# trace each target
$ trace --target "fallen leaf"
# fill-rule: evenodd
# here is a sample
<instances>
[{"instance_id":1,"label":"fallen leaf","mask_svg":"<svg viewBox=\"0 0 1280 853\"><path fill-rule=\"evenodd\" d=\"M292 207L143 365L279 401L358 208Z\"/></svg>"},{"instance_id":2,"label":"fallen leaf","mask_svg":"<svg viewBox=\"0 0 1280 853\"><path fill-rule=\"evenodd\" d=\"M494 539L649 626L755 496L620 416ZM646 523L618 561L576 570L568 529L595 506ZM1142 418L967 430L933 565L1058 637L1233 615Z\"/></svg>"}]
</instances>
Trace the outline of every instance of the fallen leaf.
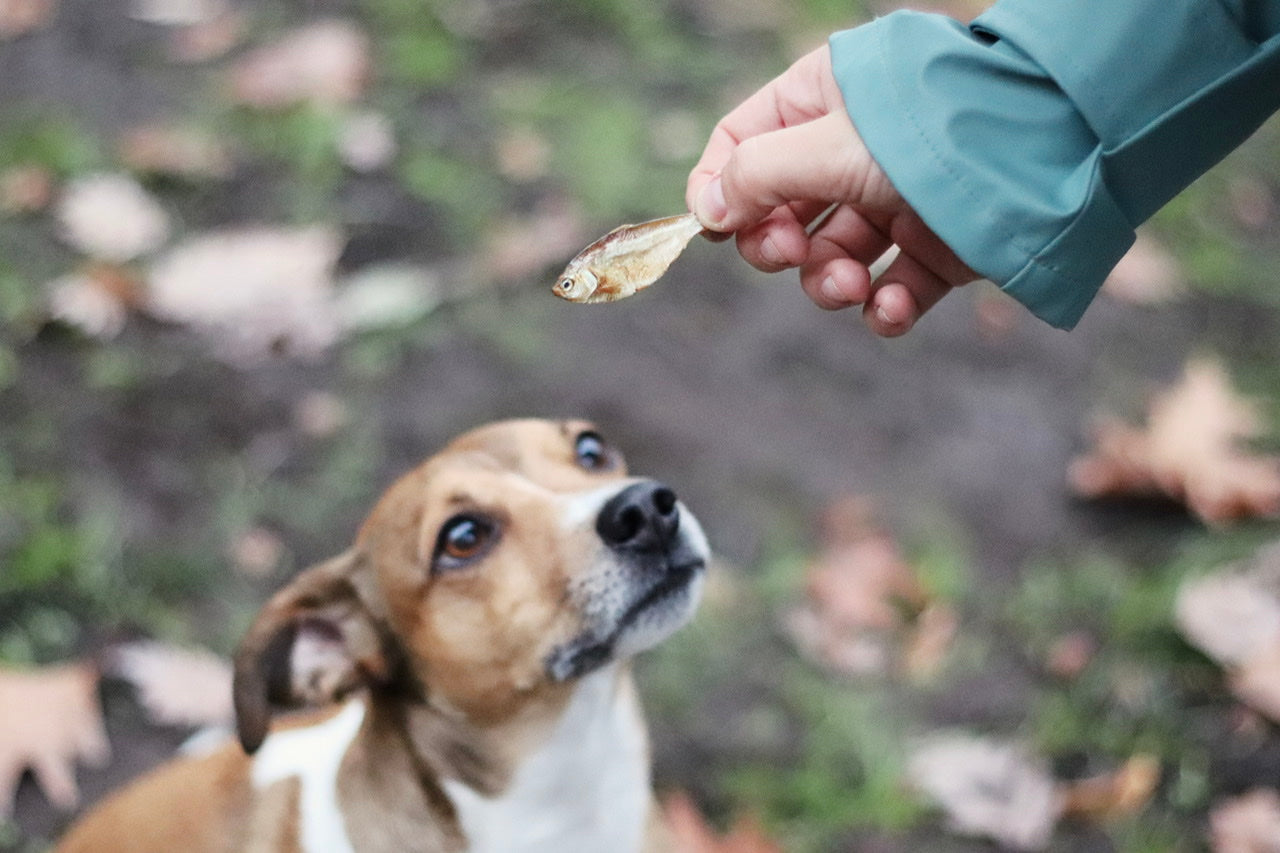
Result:
<instances>
[{"instance_id":1,"label":"fallen leaf","mask_svg":"<svg viewBox=\"0 0 1280 853\"><path fill-rule=\"evenodd\" d=\"M57 0L0 0L0 40L17 38L43 28L51 22L58 6Z\"/></svg>"},{"instance_id":2,"label":"fallen leaf","mask_svg":"<svg viewBox=\"0 0 1280 853\"><path fill-rule=\"evenodd\" d=\"M263 527L254 527L236 537L229 550L232 564L239 573L254 578L262 578L266 576L278 566L285 550L284 542L279 535Z\"/></svg>"},{"instance_id":3,"label":"fallen leaf","mask_svg":"<svg viewBox=\"0 0 1280 853\"><path fill-rule=\"evenodd\" d=\"M336 313L343 332L356 332L408 326L426 316L439 304L441 297L440 277L428 268L405 263L388 263L367 266L343 280L336 296Z\"/></svg>"},{"instance_id":4,"label":"fallen leaf","mask_svg":"<svg viewBox=\"0 0 1280 853\"><path fill-rule=\"evenodd\" d=\"M496 151L496 161L499 172L504 176L516 182L529 183L545 177L550 165L552 148L546 137L532 128L523 125L506 129L498 141Z\"/></svg>"},{"instance_id":5,"label":"fallen leaf","mask_svg":"<svg viewBox=\"0 0 1280 853\"><path fill-rule=\"evenodd\" d=\"M345 117L337 142L339 154L343 162L353 170L363 173L372 172L386 167L391 163L397 152L397 144L391 119L383 113L365 109Z\"/></svg>"},{"instance_id":6,"label":"fallen leaf","mask_svg":"<svg viewBox=\"0 0 1280 853\"><path fill-rule=\"evenodd\" d=\"M1190 643L1223 666L1236 666L1280 646L1280 542L1259 549L1250 559L1227 565L1213 573L1188 579L1180 585L1175 602L1175 620L1180 631Z\"/></svg>"},{"instance_id":7,"label":"fallen leaf","mask_svg":"<svg viewBox=\"0 0 1280 853\"><path fill-rule=\"evenodd\" d=\"M160 319L189 325L209 338L217 355L232 364L247 365L281 353L313 358L339 338L339 320L334 306L333 271L344 242L335 229L314 226L294 229L261 227L217 232L197 236L167 252L152 264L147 279L146 309Z\"/></svg>"},{"instance_id":8,"label":"fallen leaf","mask_svg":"<svg viewBox=\"0 0 1280 853\"><path fill-rule=\"evenodd\" d=\"M1021 746L961 733L933 735L913 751L908 764L908 778L911 784L941 807L952 829L961 834L990 838L1008 847L1023 850L1043 849L1048 843L1064 805L1064 798L1044 761L1029 754Z\"/></svg>"},{"instance_id":9,"label":"fallen leaf","mask_svg":"<svg viewBox=\"0 0 1280 853\"><path fill-rule=\"evenodd\" d=\"M227 54L242 41L248 28L245 14L237 7L229 7L223 14L216 18L173 29L169 36L168 55L173 62L193 64L207 62L221 58Z\"/></svg>"},{"instance_id":10,"label":"fallen leaf","mask_svg":"<svg viewBox=\"0 0 1280 853\"><path fill-rule=\"evenodd\" d=\"M131 683L138 692L139 700L153 721L163 725L200 727L207 726L230 726L234 718L232 699L232 670L229 662L205 650L180 648L151 641L142 641L117 647L110 653L108 668L115 675Z\"/></svg>"},{"instance_id":11,"label":"fallen leaf","mask_svg":"<svg viewBox=\"0 0 1280 853\"><path fill-rule=\"evenodd\" d=\"M1214 806L1210 814L1211 845L1214 853L1280 853L1280 795L1274 789L1257 789L1246 794L1221 801Z\"/></svg>"},{"instance_id":12,"label":"fallen leaf","mask_svg":"<svg viewBox=\"0 0 1280 853\"><path fill-rule=\"evenodd\" d=\"M1134 244L1122 258L1105 280L1103 287L1104 292L1117 300L1136 305L1153 305L1165 303L1182 295L1185 290L1183 275L1176 259L1159 241L1144 230L1139 230Z\"/></svg>"},{"instance_id":13,"label":"fallen leaf","mask_svg":"<svg viewBox=\"0 0 1280 853\"><path fill-rule=\"evenodd\" d=\"M54 176L47 168L35 165L14 166L0 173L0 213L19 214L39 212L48 206L53 197L54 187Z\"/></svg>"},{"instance_id":14,"label":"fallen leaf","mask_svg":"<svg viewBox=\"0 0 1280 853\"><path fill-rule=\"evenodd\" d=\"M1113 772L1074 781L1063 786L1063 815L1094 821L1107 821L1136 814L1149 803L1160 781L1161 772L1159 759L1150 754L1135 754Z\"/></svg>"},{"instance_id":15,"label":"fallen leaf","mask_svg":"<svg viewBox=\"0 0 1280 853\"><path fill-rule=\"evenodd\" d=\"M1257 551L1250 560L1227 566L1212 574L1184 581L1179 590L1175 606L1175 618L1179 629L1188 641L1225 668L1232 693L1252 709L1274 721L1280 721L1280 542Z\"/></svg>"},{"instance_id":16,"label":"fallen leaf","mask_svg":"<svg viewBox=\"0 0 1280 853\"><path fill-rule=\"evenodd\" d=\"M1274 722L1280 721L1280 646L1275 646L1248 658L1235 668L1230 676L1229 685L1233 694L1248 706Z\"/></svg>"},{"instance_id":17,"label":"fallen leaf","mask_svg":"<svg viewBox=\"0 0 1280 853\"><path fill-rule=\"evenodd\" d=\"M118 146L122 162L135 172L198 179L221 179L229 177L235 168L226 144L216 137L194 128L175 125L156 124L134 128L123 135Z\"/></svg>"},{"instance_id":18,"label":"fallen leaf","mask_svg":"<svg viewBox=\"0 0 1280 853\"><path fill-rule=\"evenodd\" d=\"M122 174L104 173L76 179L67 184L57 204L56 213L63 239L75 249L95 259L117 263L124 263L158 249L168 237L170 230L169 217L159 203L132 178Z\"/></svg>"},{"instance_id":19,"label":"fallen leaf","mask_svg":"<svg viewBox=\"0 0 1280 853\"><path fill-rule=\"evenodd\" d=\"M512 217L497 223L488 236L480 260L487 275L500 281L516 281L539 273L552 264L578 249L584 241L585 231L578 208L565 199L552 197L541 200L532 213L522 217Z\"/></svg>"},{"instance_id":20,"label":"fallen leaf","mask_svg":"<svg viewBox=\"0 0 1280 853\"><path fill-rule=\"evenodd\" d=\"M677 792L664 797L663 812L672 841L672 853L782 853L782 846L767 836L755 818L748 816L740 817L726 835L720 835L709 825L692 799L684 792Z\"/></svg>"},{"instance_id":21,"label":"fallen leaf","mask_svg":"<svg viewBox=\"0 0 1280 853\"><path fill-rule=\"evenodd\" d=\"M348 104L358 99L367 84L371 67L369 41L364 32L348 21L332 19L316 22L290 32L276 41L251 52L236 62L229 72L232 97L238 103L261 109L279 109L306 102L322 105Z\"/></svg>"},{"instance_id":22,"label":"fallen leaf","mask_svg":"<svg viewBox=\"0 0 1280 853\"><path fill-rule=\"evenodd\" d=\"M925 680L937 673L953 644L960 624L959 616L954 609L945 603L933 602L926 606L915 619L914 624L905 641L902 656L904 670L912 679Z\"/></svg>"},{"instance_id":23,"label":"fallen leaf","mask_svg":"<svg viewBox=\"0 0 1280 853\"><path fill-rule=\"evenodd\" d=\"M0 817L11 814L16 788L25 770L32 771L36 783L50 802L61 809L70 810L79 803L79 792L75 776L75 765L79 760L98 766L106 761L110 752L97 695L99 675L95 668L86 664L67 664L30 671L0 670Z\"/></svg>"},{"instance_id":24,"label":"fallen leaf","mask_svg":"<svg viewBox=\"0 0 1280 853\"><path fill-rule=\"evenodd\" d=\"M88 336L104 340L112 339L124 329L128 308L138 305L142 285L128 269L106 264L92 264L79 271L63 276L47 285L49 311L52 318L78 329Z\"/></svg>"},{"instance_id":25,"label":"fallen leaf","mask_svg":"<svg viewBox=\"0 0 1280 853\"><path fill-rule=\"evenodd\" d=\"M205 23L216 19L227 12L229 5L228 0L132 0L128 14L133 19L162 26L187 26Z\"/></svg>"},{"instance_id":26,"label":"fallen leaf","mask_svg":"<svg viewBox=\"0 0 1280 853\"><path fill-rule=\"evenodd\" d=\"M1193 514L1210 524L1221 525L1247 518L1280 516L1280 457L1253 453L1240 445L1263 434L1263 422L1253 401L1237 395L1230 386L1225 369L1217 360L1202 358L1189 362L1179 383L1154 399L1150 404L1145 431L1114 420L1101 421L1094 432L1094 450L1073 460L1067 476L1075 492L1085 497L1161 495L1183 502Z\"/></svg>"},{"instance_id":27,"label":"fallen leaf","mask_svg":"<svg viewBox=\"0 0 1280 853\"><path fill-rule=\"evenodd\" d=\"M877 521L871 504L863 497L837 499L824 513L821 549L806 570L803 602L785 613L781 624L803 655L836 676L853 677L880 674L898 668L919 679L933 672L944 658L958 627L958 617L947 604L931 600L893 537Z\"/></svg>"}]
</instances>

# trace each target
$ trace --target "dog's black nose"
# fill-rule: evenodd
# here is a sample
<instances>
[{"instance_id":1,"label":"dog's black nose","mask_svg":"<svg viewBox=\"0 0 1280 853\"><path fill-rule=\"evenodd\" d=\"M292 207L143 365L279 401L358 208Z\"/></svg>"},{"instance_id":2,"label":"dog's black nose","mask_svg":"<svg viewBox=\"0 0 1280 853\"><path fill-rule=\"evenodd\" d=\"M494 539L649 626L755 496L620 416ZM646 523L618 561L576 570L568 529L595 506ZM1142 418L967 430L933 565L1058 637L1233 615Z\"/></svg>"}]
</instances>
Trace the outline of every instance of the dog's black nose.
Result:
<instances>
[{"instance_id":1,"label":"dog's black nose","mask_svg":"<svg viewBox=\"0 0 1280 853\"><path fill-rule=\"evenodd\" d=\"M602 540L612 547L638 551L655 551L665 549L673 539L679 527L679 513L676 494L662 483L645 481L627 487L610 499L601 510L597 518L596 529Z\"/></svg>"}]
</instances>

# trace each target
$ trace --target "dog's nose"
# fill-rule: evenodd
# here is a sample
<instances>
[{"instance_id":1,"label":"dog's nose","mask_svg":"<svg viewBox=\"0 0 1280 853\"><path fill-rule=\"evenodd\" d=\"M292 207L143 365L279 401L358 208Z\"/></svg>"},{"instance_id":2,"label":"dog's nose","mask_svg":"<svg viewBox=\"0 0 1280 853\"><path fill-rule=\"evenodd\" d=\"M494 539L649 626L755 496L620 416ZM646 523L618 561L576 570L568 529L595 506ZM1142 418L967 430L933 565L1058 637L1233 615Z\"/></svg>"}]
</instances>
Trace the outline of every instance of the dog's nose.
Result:
<instances>
[{"instance_id":1,"label":"dog's nose","mask_svg":"<svg viewBox=\"0 0 1280 853\"><path fill-rule=\"evenodd\" d=\"M604 506L597 517L596 530L603 541L613 547L639 551L654 551L666 548L674 538L679 526L679 513L676 494L663 484L653 481L644 481L627 487L611 498Z\"/></svg>"}]
</instances>

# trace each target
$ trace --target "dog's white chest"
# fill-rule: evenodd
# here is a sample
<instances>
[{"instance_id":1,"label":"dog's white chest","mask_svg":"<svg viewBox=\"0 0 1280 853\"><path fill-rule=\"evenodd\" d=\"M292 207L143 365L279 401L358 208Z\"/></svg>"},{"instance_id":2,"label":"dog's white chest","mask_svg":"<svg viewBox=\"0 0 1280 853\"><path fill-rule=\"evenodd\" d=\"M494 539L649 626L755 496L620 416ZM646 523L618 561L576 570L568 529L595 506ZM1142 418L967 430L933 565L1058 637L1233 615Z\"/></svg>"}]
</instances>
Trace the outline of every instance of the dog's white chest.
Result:
<instances>
[{"instance_id":1,"label":"dog's white chest","mask_svg":"<svg viewBox=\"0 0 1280 853\"><path fill-rule=\"evenodd\" d=\"M363 701L356 700L349 703L337 714L321 724L277 732L268 737L254 758L251 775L255 788L262 789L284 779L296 777L300 784L299 809L299 844L304 853L350 853L353 849L346 832L345 822L337 801L336 780L344 755L357 734L365 714Z\"/></svg>"},{"instance_id":2,"label":"dog's white chest","mask_svg":"<svg viewBox=\"0 0 1280 853\"><path fill-rule=\"evenodd\" d=\"M446 782L445 789L455 805L472 853L631 853L640 849L650 804L650 783L648 746L638 703L629 685L619 690L617 669L611 667L584 678L549 741L520 765L509 788L499 797L486 798L461 783Z\"/></svg>"}]
</instances>

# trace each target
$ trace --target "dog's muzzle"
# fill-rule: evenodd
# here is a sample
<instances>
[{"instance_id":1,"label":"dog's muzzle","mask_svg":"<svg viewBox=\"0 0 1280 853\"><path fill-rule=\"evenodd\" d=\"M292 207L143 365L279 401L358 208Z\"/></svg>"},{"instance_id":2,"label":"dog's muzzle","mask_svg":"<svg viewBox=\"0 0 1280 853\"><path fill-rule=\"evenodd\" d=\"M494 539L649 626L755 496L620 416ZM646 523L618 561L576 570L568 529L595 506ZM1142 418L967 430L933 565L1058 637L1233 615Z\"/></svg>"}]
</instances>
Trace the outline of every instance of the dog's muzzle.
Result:
<instances>
[{"instance_id":1,"label":"dog's muzzle","mask_svg":"<svg viewBox=\"0 0 1280 853\"><path fill-rule=\"evenodd\" d=\"M585 619L583 633L555 649L548 660L548 673L557 681L578 677L611 661L654 646L686 621L695 608L708 555L706 540L695 518L684 509L671 489L655 480L634 481L606 500L596 514L594 528L607 557L604 564L580 584L576 591Z\"/></svg>"}]
</instances>

